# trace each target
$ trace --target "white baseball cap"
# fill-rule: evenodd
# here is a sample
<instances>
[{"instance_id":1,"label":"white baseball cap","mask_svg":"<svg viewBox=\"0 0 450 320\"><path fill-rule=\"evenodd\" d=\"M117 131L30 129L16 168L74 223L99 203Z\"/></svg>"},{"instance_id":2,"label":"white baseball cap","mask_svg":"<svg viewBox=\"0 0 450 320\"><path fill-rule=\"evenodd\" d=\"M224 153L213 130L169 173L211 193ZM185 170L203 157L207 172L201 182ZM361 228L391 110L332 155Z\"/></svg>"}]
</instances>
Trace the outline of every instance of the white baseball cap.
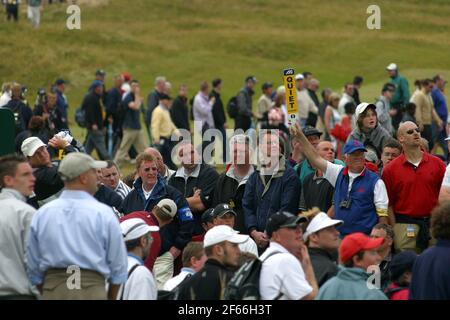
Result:
<instances>
[{"instance_id":1,"label":"white baseball cap","mask_svg":"<svg viewBox=\"0 0 450 320\"><path fill-rule=\"evenodd\" d=\"M356 107L355 114L355 119L358 119L361 113L363 113L368 107L372 107L375 111L376 113L376 105L371 103L362 102Z\"/></svg>"},{"instance_id":2,"label":"white baseball cap","mask_svg":"<svg viewBox=\"0 0 450 320\"><path fill-rule=\"evenodd\" d=\"M169 199L163 199L158 202L157 207L163 212L173 218L176 214L178 209L177 210L177 206L173 200Z\"/></svg>"},{"instance_id":3,"label":"white baseball cap","mask_svg":"<svg viewBox=\"0 0 450 320\"><path fill-rule=\"evenodd\" d=\"M295 76L295 80L303 80L304 78L303 74L300 73Z\"/></svg>"},{"instance_id":4,"label":"white baseball cap","mask_svg":"<svg viewBox=\"0 0 450 320\"><path fill-rule=\"evenodd\" d=\"M39 148L43 146L47 146L37 137L29 137L23 141L21 146L21 150L24 155L28 157L32 157Z\"/></svg>"},{"instance_id":5,"label":"white baseball cap","mask_svg":"<svg viewBox=\"0 0 450 320\"><path fill-rule=\"evenodd\" d=\"M342 220L336 220L329 218L329 217L326 213L322 212L320 212L312 219L307 228L303 236L304 241L306 241L310 235L321 230L331 226L336 226L340 225L344 223Z\"/></svg>"},{"instance_id":6,"label":"white baseball cap","mask_svg":"<svg viewBox=\"0 0 450 320\"><path fill-rule=\"evenodd\" d=\"M240 235L239 232L226 225L220 225L214 227L207 231L204 237L204 241L203 243L204 247L208 247L222 242L226 241L237 244L246 242L250 237L247 235Z\"/></svg>"},{"instance_id":7,"label":"white baseball cap","mask_svg":"<svg viewBox=\"0 0 450 320\"><path fill-rule=\"evenodd\" d=\"M101 169L107 167L107 161L96 161L90 156L84 153L80 152L72 152L64 157L60 163L58 170L63 179L71 180L86 172L91 169Z\"/></svg>"},{"instance_id":8,"label":"white baseball cap","mask_svg":"<svg viewBox=\"0 0 450 320\"><path fill-rule=\"evenodd\" d=\"M159 231L159 226L149 226L143 219L137 218L130 218L120 223L120 225L125 242L137 239L145 235L150 232L154 232Z\"/></svg>"},{"instance_id":9,"label":"white baseball cap","mask_svg":"<svg viewBox=\"0 0 450 320\"><path fill-rule=\"evenodd\" d=\"M386 68L386 70L392 71L393 70L397 70L397 65L394 63L390 63Z\"/></svg>"}]
</instances>

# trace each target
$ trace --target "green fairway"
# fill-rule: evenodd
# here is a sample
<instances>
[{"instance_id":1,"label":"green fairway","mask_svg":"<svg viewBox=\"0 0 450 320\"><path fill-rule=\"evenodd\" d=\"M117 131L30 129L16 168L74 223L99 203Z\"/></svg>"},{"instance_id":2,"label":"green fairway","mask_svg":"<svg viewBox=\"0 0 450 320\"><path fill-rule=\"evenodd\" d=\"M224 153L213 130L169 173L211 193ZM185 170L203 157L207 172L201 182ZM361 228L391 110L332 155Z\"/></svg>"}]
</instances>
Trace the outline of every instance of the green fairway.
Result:
<instances>
[{"instance_id":1,"label":"green fairway","mask_svg":"<svg viewBox=\"0 0 450 320\"><path fill-rule=\"evenodd\" d=\"M16 80L30 87L28 101L34 102L37 87L48 87L58 76L68 80L67 92L72 123L74 109L79 105L97 69L102 67L107 73L107 89L111 86L113 74L128 70L140 82L145 98L152 87L155 76L164 74L172 84L174 97L180 84L185 83L189 86L189 96L195 95L201 81L221 77L224 81L222 98L225 102L242 86L244 77L253 73L259 81L256 99L260 94L260 84L266 80L280 85L282 68L293 67L297 72L310 71L321 81L321 88L328 86L340 92L343 84L357 75L364 76L364 84L360 92L363 100L371 101L379 95L382 84L388 80L385 68L391 61L397 63L401 74L407 76L411 89L416 78L430 77L439 71L448 79L450 75L450 1L441 0L415 1L380 1L346 0L325 1L249 0L204 1L198 0L109 0L81 1L81 30L67 30L66 25L66 4L45 6L40 27L34 31L26 19L26 5L21 5L21 21L17 24L9 23L1 16L0 33L1 44L0 82ZM381 9L381 30L370 30L366 28L367 8L371 4L378 4ZM75 135L84 140L84 131L73 127ZM99 2L96 6L86 4Z\"/></svg>"}]
</instances>

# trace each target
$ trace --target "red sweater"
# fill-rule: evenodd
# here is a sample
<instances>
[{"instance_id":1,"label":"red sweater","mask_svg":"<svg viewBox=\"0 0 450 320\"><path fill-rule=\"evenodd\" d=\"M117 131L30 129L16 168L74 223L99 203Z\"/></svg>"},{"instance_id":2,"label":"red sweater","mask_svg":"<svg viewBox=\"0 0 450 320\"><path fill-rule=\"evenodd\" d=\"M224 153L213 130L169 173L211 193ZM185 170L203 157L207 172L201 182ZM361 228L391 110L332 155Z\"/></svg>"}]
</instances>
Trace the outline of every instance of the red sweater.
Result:
<instances>
[{"instance_id":1,"label":"red sweater","mask_svg":"<svg viewBox=\"0 0 450 320\"><path fill-rule=\"evenodd\" d=\"M152 232L151 234L153 241L150 248L149 253L144 263L147 268L152 271L155 261L159 254L161 247L161 240L159 232ZM156 218L153 213L145 211L137 211L129 214L120 219L120 222L132 218L139 218L143 220L150 226L160 226Z\"/></svg>"}]
</instances>

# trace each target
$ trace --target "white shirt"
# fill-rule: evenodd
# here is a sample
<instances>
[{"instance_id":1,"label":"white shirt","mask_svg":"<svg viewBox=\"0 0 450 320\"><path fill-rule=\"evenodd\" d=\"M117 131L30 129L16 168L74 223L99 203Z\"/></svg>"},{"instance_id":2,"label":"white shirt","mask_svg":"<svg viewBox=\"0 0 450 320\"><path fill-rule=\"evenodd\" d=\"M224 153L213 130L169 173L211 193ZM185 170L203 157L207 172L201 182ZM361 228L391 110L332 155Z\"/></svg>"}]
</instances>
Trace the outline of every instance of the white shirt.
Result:
<instances>
[{"instance_id":1,"label":"white shirt","mask_svg":"<svg viewBox=\"0 0 450 320\"><path fill-rule=\"evenodd\" d=\"M181 283L187 276L192 275L195 273L193 269L189 268L182 268L180 273L176 276L168 280L164 285L164 290L169 291L171 291Z\"/></svg>"},{"instance_id":2,"label":"white shirt","mask_svg":"<svg viewBox=\"0 0 450 320\"><path fill-rule=\"evenodd\" d=\"M257 257L259 256L257 246L255 242L252 238L249 237L248 240L243 243L241 243L239 244L239 248L241 252L245 252L250 253L256 256Z\"/></svg>"},{"instance_id":3,"label":"white shirt","mask_svg":"<svg viewBox=\"0 0 450 320\"><path fill-rule=\"evenodd\" d=\"M450 187L450 164L449 164L446 169L444 177L442 182L442 186L446 187Z\"/></svg>"},{"instance_id":4,"label":"white shirt","mask_svg":"<svg viewBox=\"0 0 450 320\"><path fill-rule=\"evenodd\" d=\"M227 176L237 181L238 183L238 187L244 184L246 184L249 178L254 171L254 167L252 166L250 166L250 168L245 177L239 177L235 172L235 166L233 165L226 173Z\"/></svg>"},{"instance_id":5,"label":"white shirt","mask_svg":"<svg viewBox=\"0 0 450 320\"><path fill-rule=\"evenodd\" d=\"M193 177L198 178L200 170L200 164L197 164L197 166L189 175L185 170L183 166L182 166L175 172L175 176L177 177L181 177L185 179L187 182L187 180L189 177Z\"/></svg>"},{"instance_id":6,"label":"white shirt","mask_svg":"<svg viewBox=\"0 0 450 320\"><path fill-rule=\"evenodd\" d=\"M376 208L384 209L388 209L388 201L389 203L386 187L383 180L379 179L376 183L374 189L374 203ZM344 166L338 164L334 164L327 161L327 169L324 174L324 178L328 180L334 188L339 174L344 167ZM363 173L362 172L358 174L349 172L349 184L348 191L350 191L354 180Z\"/></svg>"},{"instance_id":7,"label":"white shirt","mask_svg":"<svg viewBox=\"0 0 450 320\"><path fill-rule=\"evenodd\" d=\"M280 293L284 294L280 298L280 300L299 300L311 293L313 289L307 281L302 267L299 260L282 246L275 242L271 242L269 248L264 252L260 258L263 262L260 277L260 294L262 300L274 300ZM279 253L273 255L264 261L264 259L274 251Z\"/></svg>"},{"instance_id":8,"label":"white shirt","mask_svg":"<svg viewBox=\"0 0 450 320\"><path fill-rule=\"evenodd\" d=\"M143 193L146 200L149 198L154 188L154 187L149 191L148 192L144 189L143 185L142 187Z\"/></svg>"},{"instance_id":9,"label":"white shirt","mask_svg":"<svg viewBox=\"0 0 450 320\"><path fill-rule=\"evenodd\" d=\"M338 106L338 110L341 115L344 115L345 113L345 106L348 102L352 102L355 103L354 98L346 93L344 92L339 102Z\"/></svg>"},{"instance_id":10,"label":"white shirt","mask_svg":"<svg viewBox=\"0 0 450 320\"><path fill-rule=\"evenodd\" d=\"M297 90L298 109L298 113L299 119L304 119L308 118L309 111L315 114L319 113L318 112L318 109L309 95L307 89L304 89L300 91Z\"/></svg>"},{"instance_id":11,"label":"white shirt","mask_svg":"<svg viewBox=\"0 0 450 320\"><path fill-rule=\"evenodd\" d=\"M134 256L129 254L128 257L128 265L127 272L129 272L134 265L139 265L132 273L124 285L122 285L117 296L117 300L121 300L122 292L124 290L123 296L123 300L157 300L157 288L155 280L153 275L148 268L143 265L143 261Z\"/></svg>"},{"instance_id":12,"label":"white shirt","mask_svg":"<svg viewBox=\"0 0 450 320\"><path fill-rule=\"evenodd\" d=\"M8 92L4 92L0 97L0 107L2 107L6 105L11 99L11 97L9 93Z\"/></svg>"},{"instance_id":13,"label":"white shirt","mask_svg":"<svg viewBox=\"0 0 450 320\"><path fill-rule=\"evenodd\" d=\"M32 287L27 275L27 269L25 256L26 244L26 240L29 234L32 218L36 210L25 202L25 197L16 190L4 187L0 193L0 253L0 296L13 295L34 295L38 292Z\"/></svg>"}]
</instances>

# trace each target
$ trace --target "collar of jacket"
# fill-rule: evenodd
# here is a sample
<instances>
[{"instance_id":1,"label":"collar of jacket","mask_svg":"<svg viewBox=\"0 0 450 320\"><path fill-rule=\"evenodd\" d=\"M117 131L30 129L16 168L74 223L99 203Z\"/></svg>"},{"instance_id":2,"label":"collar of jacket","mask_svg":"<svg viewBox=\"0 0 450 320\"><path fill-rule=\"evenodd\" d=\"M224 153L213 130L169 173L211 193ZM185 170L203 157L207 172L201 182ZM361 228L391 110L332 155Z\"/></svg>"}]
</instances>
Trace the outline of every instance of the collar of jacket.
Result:
<instances>
[{"instance_id":1,"label":"collar of jacket","mask_svg":"<svg viewBox=\"0 0 450 320\"><path fill-rule=\"evenodd\" d=\"M255 170L254 166L252 165L251 164L249 171L245 177L242 177L242 180L238 183L238 187L239 186L246 183L251 175ZM227 176L237 181L239 181L235 173L235 167L233 166L232 165L226 173L226 177Z\"/></svg>"},{"instance_id":2,"label":"collar of jacket","mask_svg":"<svg viewBox=\"0 0 450 320\"><path fill-rule=\"evenodd\" d=\"M21 201L26 202L26 197L16 190L11 188L3 188L0 193L0 194L2 197L3 198L14 198Z\"/></svg>"},{"instance_id":3,"label":"collar of jacket","mask_svg":"<svg viewBox=\"0 0 450 320\"><path fill-rule=\"evenodd\" d=\"M343 267L345 268L340 269L337 275L337 277L338 277L344 280L356 281L360 281L362 280L366 281L368 279L370 275L364 270L363 269L354 267L355 268L351 268Z\"/></svg>"},{"instance_id":4,"label":"collar of jacket","mask_svg":"<svg viewBox=\"0 0 450 320\"><path fill-rule=\"evenodd\" d=\"M275 174L272 175L272 179L273 178L281 177L286 169L286 160L284 156L281 156L279 159L278 165L276 166L274 170ZM260 163L258 163L257 168L257 170L259 174L261 177L262 179L261 171L262 167Z\"/></svg>"},{"instance_id":5,"label":"collar of jacket","mask_svg":"<svg viewBox=\"0 0 450 320\"><path fill-rule=\"evenodd\" d=\"M328 251L324 249L315 247L308 247L309 255L311 256L315 255L316 256L322 256L331 261L337 263L338 255L337 250L333 255L333 252Z\"/></svg>"},{"instance_id":6,"label":"collar of jacket","mask_svg":"<svg viewBox=\"0 0 450 320\"><path fill-rule=\"evenodd\" d=\"M187 178L192 178L190 177L197 178L198 178L199 175L202 167L202 164L198 164L197 166L191 173ZM182 166L176 171L175 176L176 177L180 177L184 179L185 177L185 170L183 166Z\"/></svg>"},{"instance_id":7,"label":"collar of jacket","mask_svg":"<svg viewBox=\"0 0 450 320\"><path fill-rule=\"evenodd\" d=\"M264 188L263 192L261 196L264 196L266 192L270 189L270 184L271 186L272 179L282 177L284 173L286 168L286 164L285 163L286 161L284 156L281 156L277 165L274 170L276 172L271 177L267 183L266 185L266 182L264 178L264 175L261 175L261 166L258 162L258 169L257 169L259 177L261 180L264 186Z\"/></svg>"},{"instance_id":8,"label":"collar of jacket","mask_svg":"<svg viewBox=\"0 0 450 320\"><path fill-rule=\"evenodd\" d=\"M342 173L345 177L346 176L349 174L349 169L347 165L342 171ZM358 177L363 177L365 174L367 169L365 166L361 173L360 172Z\"/></svg>"},{"instance_id":9,"label":"collar of jacket","mask_svg":"<svg viewBox=\"0 0 450 320\"><path fill-rule=\"evenodd\" d=\"M228 268L218 260L214 258L208 258L206 262L205 263L205 267L208 266L214 266L218 267L222 269L228 270Z\"/></svg>"},{"instance_id":10,"label":"collar of jacket","mask_svg":"<svg viewBox=\"0 0 450 320\"><path fill-rule=\"evenodd\" d=\"M157 181L149 198L146 201L142 188L142 178L140 177L135 181L133 185L135 189L138 193L144 200L145 204L146 203L145 207L146 206L148 201L153 198L154 198L154 195L159 195L161 190L163 190L166 184L163 178L158 174L157 179Z\"/></svg>"}]
</instances>

